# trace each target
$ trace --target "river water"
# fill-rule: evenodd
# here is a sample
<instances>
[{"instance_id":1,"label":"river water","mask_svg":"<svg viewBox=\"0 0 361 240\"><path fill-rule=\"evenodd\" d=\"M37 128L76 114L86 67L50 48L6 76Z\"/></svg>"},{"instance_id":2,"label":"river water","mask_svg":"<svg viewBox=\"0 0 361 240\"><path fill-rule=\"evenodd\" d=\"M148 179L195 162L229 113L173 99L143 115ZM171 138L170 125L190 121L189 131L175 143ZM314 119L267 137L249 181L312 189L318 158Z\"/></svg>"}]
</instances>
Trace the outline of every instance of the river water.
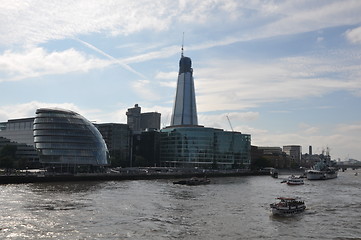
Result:
<instances>
[{"instance_id":1,"label":"river water","mask_svg":"<svg viewBox=\"0 0 361 240\"><path fill-rule=\"evenodd\" d=\"M147 239L305 239L361 239L361 175L355 176L353 171L340 172L337 179L322 181L311 181L305 180L305 184L300 186L290 186L280 183L282 179L274 179L268 176L213 178L210 185L194 186L173 185L171 180L118 181L96 182L51 183L0 185L0 239ZM304 199L307 206L306 212L290 219L271 216L269 205L279 196L300 197Z\"/></svg>"}]
</instances>

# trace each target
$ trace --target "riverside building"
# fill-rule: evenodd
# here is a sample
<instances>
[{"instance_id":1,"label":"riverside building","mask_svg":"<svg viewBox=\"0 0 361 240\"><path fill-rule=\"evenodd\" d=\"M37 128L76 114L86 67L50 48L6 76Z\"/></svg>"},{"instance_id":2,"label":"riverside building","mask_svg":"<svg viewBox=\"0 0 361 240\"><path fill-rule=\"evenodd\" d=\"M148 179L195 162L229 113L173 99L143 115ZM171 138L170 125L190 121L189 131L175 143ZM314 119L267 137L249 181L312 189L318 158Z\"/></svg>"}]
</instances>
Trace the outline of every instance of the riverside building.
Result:
<instances>
[{"instance_id":1,"label":"riverside building","mask_svg":"<svg viewBox=\"0 0 361 240\"><path fill-rule=\"evenodd\" d=\"M127 124L113 123L104 123L102 124L95 124L95 125L101 133L106 144L110 155L110 163L112 167L129 166L131 153L131 130Z\"/></svg>"},{"instance_id":2,"label":"riverside building","mask_svg":"<svg viewBox=\"0 0 361 240\"><path fill-rule=\"evenodd\" d=\"M228 169L235 168L248 168L251 162L250 152L251 148L251 135L239 132L229 131L201 126L198 122L193 74L192 63L190 58L183 55L183 46L179 66L179 70L176 93L170 126L162 129L160 133L160 164L164 166L173 167L191 167Z\"/></svg>"},{"instance_id":3,"label":"riverside building","mask_svg":"<svg viewBox=\"0 0 361 240\"><path fill-rule=\"evenodd\" d=\"M5 122L0 122L0 149L7 145L12 145L16 146L16 158L22 160L26 166L31 168L34 167L39 167L39 158L37 153L34 147L33 132L33 128L34 118L24 118L20 119L12 119Z\"/></svg>"},{"instance_id":4,"label":"riverside building","mask_svg":"<svg viewBox=\"0 0 361 240\"><path fill-rule=\"evenodd\" d=\"M47 166L52 168L56 171L67 172L90 171L96 171L101 169L108 164L108 152L106 144L97 128L89 121L79 114L72 111L54 108L41 108L36 111L36 116L34 122L33 132L35 147L39 156L40 162Z\"/></svg>"}]
</instances>

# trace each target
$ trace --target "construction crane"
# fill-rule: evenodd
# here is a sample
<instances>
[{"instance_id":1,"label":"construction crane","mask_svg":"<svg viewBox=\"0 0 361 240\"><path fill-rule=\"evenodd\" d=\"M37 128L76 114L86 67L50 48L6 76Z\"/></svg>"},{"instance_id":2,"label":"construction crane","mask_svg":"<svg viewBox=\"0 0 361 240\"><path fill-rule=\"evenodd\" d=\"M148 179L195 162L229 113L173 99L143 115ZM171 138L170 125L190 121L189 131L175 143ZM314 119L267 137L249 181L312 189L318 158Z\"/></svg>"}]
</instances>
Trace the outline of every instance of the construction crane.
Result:
<instances>
[{"instance_id":1,"label":"construction crane","mask_svg":"<svg viewBox=\"0 0 361 240\"><path fill-rule=\"evenodd\" d=\"M227 118L232 131L233 132L234 131L230 120L227 114L226 116Z\"/></svg>"}]
</instances>

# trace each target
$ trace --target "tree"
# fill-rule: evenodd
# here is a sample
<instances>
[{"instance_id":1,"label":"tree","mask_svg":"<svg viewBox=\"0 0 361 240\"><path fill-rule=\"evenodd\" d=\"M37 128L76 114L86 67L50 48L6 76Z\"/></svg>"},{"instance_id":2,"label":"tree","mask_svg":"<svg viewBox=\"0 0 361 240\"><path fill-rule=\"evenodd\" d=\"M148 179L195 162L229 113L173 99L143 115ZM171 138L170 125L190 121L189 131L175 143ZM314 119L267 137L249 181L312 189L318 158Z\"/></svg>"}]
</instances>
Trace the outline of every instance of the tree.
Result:
<instances>
[{"instance_id":1,"label":"tree","mask_svg":"<svg viewBox=\"0 0 361 240\"><path fill-rule=\"evenodd\" d=\"M267 167L271 167L272 164L271 163L267 158L263 157L260 157L256 159L252 162L251 167L251 169L256 170L261 169Z\"/></svg>"},{"instance_id":2,"label":"tree","mask_svg":"<svg viewBox=\"0 0 361 240\"><path fill-rule=\"evenodd\" d=\"M13 168L16 157L17 146L16 145L12 145L6 144L8 145L3 146L0 151L0 167L5 168Z\"/></svg>"}]
</instances>

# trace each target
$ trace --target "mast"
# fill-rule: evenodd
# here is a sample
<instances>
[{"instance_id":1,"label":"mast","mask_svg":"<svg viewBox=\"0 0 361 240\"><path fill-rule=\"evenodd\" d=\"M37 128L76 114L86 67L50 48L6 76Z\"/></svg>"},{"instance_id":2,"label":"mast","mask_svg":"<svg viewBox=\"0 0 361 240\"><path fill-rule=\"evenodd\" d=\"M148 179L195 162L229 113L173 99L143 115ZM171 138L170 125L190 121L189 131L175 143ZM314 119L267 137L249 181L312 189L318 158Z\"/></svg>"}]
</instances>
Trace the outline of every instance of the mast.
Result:
<instances>
[{"instance_id":1,"label":"mast","mask_svg":"<svg viewBox=\"0 0 361 240\"><path fill-rule=\"evenodd\" d=\"M183 57L184 45L184 31L183 33L182 42L181 53L181 57Z\"/></svg>"}]
</instances>

